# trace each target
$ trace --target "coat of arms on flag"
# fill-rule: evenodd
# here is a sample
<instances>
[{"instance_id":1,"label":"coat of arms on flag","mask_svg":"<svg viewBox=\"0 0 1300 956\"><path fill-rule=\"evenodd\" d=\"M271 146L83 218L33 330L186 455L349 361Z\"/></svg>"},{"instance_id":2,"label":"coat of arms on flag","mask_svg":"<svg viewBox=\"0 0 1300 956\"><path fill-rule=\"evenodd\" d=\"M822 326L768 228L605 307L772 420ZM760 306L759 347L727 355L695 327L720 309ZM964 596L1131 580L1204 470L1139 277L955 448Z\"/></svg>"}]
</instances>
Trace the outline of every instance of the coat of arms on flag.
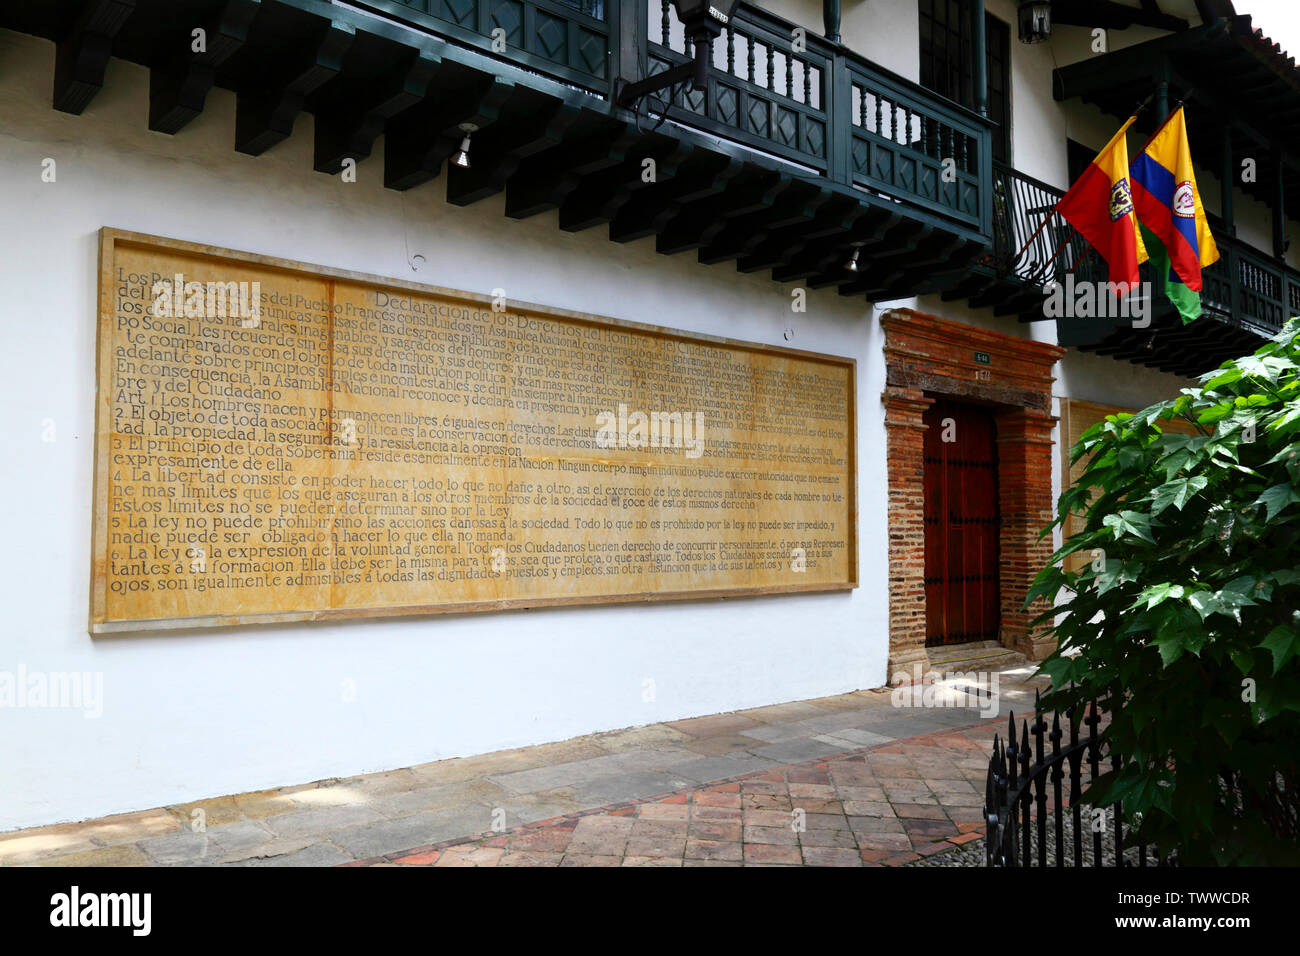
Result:
<instances>
[{"instance_id":1,"label":"coat of arms on flag","mask_svg":"<svg viewBox=\"0 0 1300 956\"><path fill-rule=\"evenodd\" d=\"M1124 178L1112 185L1110 200L1110 215L1113 222L1133 213L1133 207L1128 179Z\"/></svg>"}]
</instances>

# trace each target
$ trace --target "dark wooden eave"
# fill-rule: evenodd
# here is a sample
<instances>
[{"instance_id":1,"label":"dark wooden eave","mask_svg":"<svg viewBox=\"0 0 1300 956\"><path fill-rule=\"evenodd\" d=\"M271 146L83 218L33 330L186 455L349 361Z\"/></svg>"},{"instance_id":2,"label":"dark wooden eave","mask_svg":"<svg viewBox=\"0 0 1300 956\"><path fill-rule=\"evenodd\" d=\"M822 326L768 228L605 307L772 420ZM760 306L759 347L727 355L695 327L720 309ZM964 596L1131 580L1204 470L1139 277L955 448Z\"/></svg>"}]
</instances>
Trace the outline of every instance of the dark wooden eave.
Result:
<instances>
[{"instance_id":1,"label":"dark wooden eave","mask_svg":"<svg viewBox=\"0 0 1300 956\"><path fill-rule=\"evenodd\" d=\"M623 242L653 236L661 254L694 251L701 263L735 262L741 271L769 271L781 281L798 281L873 300L903 297L951 285L987 248L989 238L966 226L867 190L837 183L767 152L672 123L653 133L639 130L632 115L603 97L487 54L482 43L435 35L382 16L317 0L50 0L0 5L0 26L57 43L53 105L76 114L90 107L113 55L150 69L148 128L177 136L203 110L213 86L236 93L235 150L258 156L290 136L301 113L313 114L315 132L313 169L328 174L369 157L379 136L384 136L384 186L403 191L443 177L447 201L464 206L504 192L506 215L518 219L557 209L560 228L573 232L605 224L612 240ZM474 125L471 168L448 165L466 123ZM861 272L841 268L853 243L862 245ZM198 26L207 32L207 50L192 52L190 34ZM656 182L642 181L645 159L655 160Z\"/></svg>"},{"instance_id":2,"label":"dark wooden eave","mask_svg":"<svg viewBox=\"0 0 1300 956\"><path fill-rule=\"evenodd\" d=\"M1094 318L1057 320L1058 343L1063 346L1186 377L1193 377L1217 367L1225 361L1254 352L1262 343L1261 332L1243 325L1226 314L1217 314L1209 309L1198 319L1185 324L1175 311L1167 307L1156 311L1148 328L1133 328L1131 321L1111 321Z\"/></svg>"},{"instance_id":3,"label":"dark wooden eave","mask_svg":"<svg viewBox=\"0 0 1300 956\"><path fill-rule=\"evenodd\" d=\"M1293 58L1252 26L1250 16L1237 16L1058 68L1053 75L1056 100L1081 99L1122 120L1155 91L1159 76L1169 76L1171 104L1189 93L1185 106L1194 160L1201 168L1218 173L1222 170L1225 145L1231 149L1237 168L1242 158L1253 157L1259 166L1255 182L1237 182L1242 191L1271 208L1277 207L1277 168L1281 175L1286 209L1300 211L1300 75ZM1159 120L1153 108L1140 115L1137 128L1150 134Z\"/></svg>"},{"instance_id":4,"label":"dark wooden eave","mask_svg":"<svg viewBox=\"0 0 1300 956\"><path fill-rule=\"evenodd\" d=\"M1142 0L1141 7L1132 7L1110 0L1052 0L1052 24L1123 30L1136 25L1178 32L1188 29L1189 24L1185 19L1163 12L1156 0Z\"/></svg>"}]
</instances>

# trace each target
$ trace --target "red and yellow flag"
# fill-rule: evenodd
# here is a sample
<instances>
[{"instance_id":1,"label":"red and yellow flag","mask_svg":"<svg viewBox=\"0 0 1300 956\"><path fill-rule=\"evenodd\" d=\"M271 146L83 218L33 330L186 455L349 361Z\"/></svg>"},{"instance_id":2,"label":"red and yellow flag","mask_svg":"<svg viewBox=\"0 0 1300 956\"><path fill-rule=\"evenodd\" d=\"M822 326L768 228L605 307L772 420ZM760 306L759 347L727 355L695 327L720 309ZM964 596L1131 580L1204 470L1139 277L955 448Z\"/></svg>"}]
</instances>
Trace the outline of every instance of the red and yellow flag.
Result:
<instances>
[{"instance_id":1,"label":"red and yellow flag","mask_svg":"<svg viewBox=\"0 0 1300 956\"><path fill-rule=\"evenodd\" d=\"M1138 228L1130 182L1126 132L1137 116L1131 116L1087 168L1056 206L1056 210L1092 245L1108 264L1110 281L1127 293L1139 284L1139 265L1148 258Z\"/></svg>"}]
</instances>

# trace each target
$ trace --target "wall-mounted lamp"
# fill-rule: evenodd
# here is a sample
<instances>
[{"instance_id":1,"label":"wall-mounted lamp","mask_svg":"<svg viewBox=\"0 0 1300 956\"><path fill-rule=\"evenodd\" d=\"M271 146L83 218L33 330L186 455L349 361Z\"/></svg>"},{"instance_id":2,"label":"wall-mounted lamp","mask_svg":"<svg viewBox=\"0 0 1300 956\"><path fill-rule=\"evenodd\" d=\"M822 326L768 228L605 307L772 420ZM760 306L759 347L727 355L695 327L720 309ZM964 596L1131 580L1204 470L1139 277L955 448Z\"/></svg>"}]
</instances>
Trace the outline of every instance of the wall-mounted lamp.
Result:
<instances>
[{"instance_id":1,"label":"wall-mounted lamp","mask_svg":"<svg viewBox=\"0 0 1300 956\"><path fill-rule=\"evenodd\" d=\"M465 123L458 126L465 133L457 153L453 156L452 163L457 166L463 168L469 168L471 164L468 151L470 147L472 133L479 128L473 124Z\"/></svg>"},{"instance_id":2,"label":"wall-mounted lamp","mask_svg":"<svg viewBox=\"0 0 1300 956\"><path fill-rule=\"evenodd\" d=\"M689 80L695 90L702 91L707 88L707 78L711 57L711 43L728 24L739 0L673 0L678 18L683 24L685 35L691 39L694 49L694 60L676 66L647 78L630 83L620 80L616 100L620 106L631 108L643 97Z\"/></svg>"},{"instance_id":3,"label":"wall-mounted lamp","mask_svg":"<svg viewBox=\"0 0 1300 956\"><path fill-rule=\"evenodd\" d=\"M1021 0L1018 10L1018 35L1020 42L1028 44L1043 42L1049 39L1051 34L1051 0Z\"/></svg>"},{"instance_id":4,"label":"wall-mounted lamp","mask_svg":"<svg viewBox=\"0 0 1300 956\"><path fill-rule=\"evenodd\" d=\"M843 267L847 272L855 273L859 271L859 262L860 246L854 245L850 258L846 261Z\"/></svg>"}]
</instances>

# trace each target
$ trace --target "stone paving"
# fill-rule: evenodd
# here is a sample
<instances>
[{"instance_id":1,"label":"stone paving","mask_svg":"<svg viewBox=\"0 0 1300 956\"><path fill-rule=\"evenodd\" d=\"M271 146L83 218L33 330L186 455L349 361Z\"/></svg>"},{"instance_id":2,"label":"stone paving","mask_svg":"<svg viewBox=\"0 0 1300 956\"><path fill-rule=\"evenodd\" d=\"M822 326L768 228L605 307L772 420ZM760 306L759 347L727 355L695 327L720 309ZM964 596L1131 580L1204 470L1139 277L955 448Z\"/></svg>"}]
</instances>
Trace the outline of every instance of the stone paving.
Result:
<instances>
[{"instance_id":1,"label":"stone paving","mask_svg":"<svg viewBox=\"0 0 1300 956\"><path fill-rule=\"evenodd\" d=\"M801 866L904 865L981 839L984 778L995 727L987 721L970 728L942 731L702 786L659 797L625 803L519 827L506 834L421 847L354 865L508 866Z\"/></svg>"},{"instance_id":2,"label":"stone paving","mask_svg":"<svg viewBox=\"0 0 1300 956\"><path fill-rule=\"evenodd\" d=\"M221 797L94 820L0 834L0 865L329 865L394 860L451 865L461 862L524 863L573 865L610 862L700 865L772 862L828 863L849 859L848 849L863 863L894 861L962 838L978 819L988 741L1005 727L1007 709L1028 713L1041 679L1031 679L1032 666L1000 672L999 719L982 720L978 706L897 706L886 688L603 733L554 743L364 775ZM806 831L791 830L794 809L805 811Z\"/></svg>"}]
</instances>

